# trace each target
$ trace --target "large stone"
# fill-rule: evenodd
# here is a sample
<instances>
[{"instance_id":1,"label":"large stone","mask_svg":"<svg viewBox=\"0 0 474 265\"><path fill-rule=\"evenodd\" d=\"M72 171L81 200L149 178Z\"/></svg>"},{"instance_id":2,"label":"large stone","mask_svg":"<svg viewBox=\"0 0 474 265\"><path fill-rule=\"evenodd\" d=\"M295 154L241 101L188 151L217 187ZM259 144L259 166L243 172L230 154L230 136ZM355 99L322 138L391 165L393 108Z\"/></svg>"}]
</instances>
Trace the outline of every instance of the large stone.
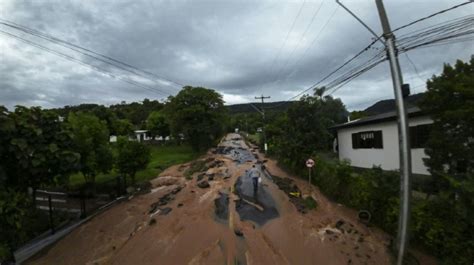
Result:
<instances>
[{"instance_id":1,"label":"large stone","mask_svg":"<svg viewBox=\"0 0 474 265\"><path fill-rule=\"evenodd\" d=\"M204 180L200 182L196 185L199 187L203 189L205 188L209 188L210 186L208 182L209 181Z\"/></svg>"}]
</instances>

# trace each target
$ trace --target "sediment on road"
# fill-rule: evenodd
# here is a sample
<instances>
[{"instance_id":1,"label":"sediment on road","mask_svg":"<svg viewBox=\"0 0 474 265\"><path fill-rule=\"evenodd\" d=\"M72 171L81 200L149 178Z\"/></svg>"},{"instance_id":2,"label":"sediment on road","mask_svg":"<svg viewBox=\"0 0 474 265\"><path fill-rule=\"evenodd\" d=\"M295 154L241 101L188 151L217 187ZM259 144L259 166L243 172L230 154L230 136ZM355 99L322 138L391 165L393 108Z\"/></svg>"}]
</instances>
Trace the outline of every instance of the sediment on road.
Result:
<instances>
[{"instance_id":1,"label":"sediment on road","mask_svg":"<svg viewBox=\"0 0 474 265\"><path fill-rule=\"evenodd\" d=\"M309 187L304 181L294 178L279 168L274 160L265 158L255 147L247 145L238 134L228 134L218 146L196 161L171 167L162 172L156 179L151 181L151 189L149 193L136 196L117 205L77 229L53 246L47 253L30 261L29 264L72 264L113 264L309 264L390 264L390 255L387 249L389 237L378 229L359 223L355 211L330 202L314 187ZM263 178L255 194L247 171L254 165L260 166L264 164L269 174ZM310 207L307 201L308 197L314 198L316 207Z\"/></svg>"}]
</instances>

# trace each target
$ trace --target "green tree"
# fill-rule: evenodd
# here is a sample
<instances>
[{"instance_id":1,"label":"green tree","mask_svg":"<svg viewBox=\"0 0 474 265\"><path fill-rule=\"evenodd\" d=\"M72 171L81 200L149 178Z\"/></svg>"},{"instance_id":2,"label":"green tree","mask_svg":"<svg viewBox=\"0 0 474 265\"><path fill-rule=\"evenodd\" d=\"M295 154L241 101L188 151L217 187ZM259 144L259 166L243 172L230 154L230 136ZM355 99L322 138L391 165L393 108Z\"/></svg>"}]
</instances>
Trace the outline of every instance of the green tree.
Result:
<instances>
[{"instance_id":1,"label":"green tree","mask_svg":"<svg viewBox=\"0 0 474 265\"><path fill-rule=\"evenodd\" d=\"M443 255L446 260L451 259L453 264L464 264L473 260L474 256L474 132L474 56L469 62L457 61L454 67L448 64L444 65L443 73L438 76L433 76L427 83L427 91L421 102L421 108L432 116L433 123L425 151L428 156L425 162L434 178L440 192L438 196L446 199L440 204L445 205L437 209L426 207L431 210L430 214L436 214L439 226L433 227L421 236L436 253Z\"/></svg>"},{"instance_id":2,"label":"green tree","mask_svg":"<svg viewBox=\"0 0 474 265\"><path fill-rule=\"evenodd\" d=\"M146 168L150 160L150 148L142 143L134 141L130 141L124 137L119 137L118 142L117 140L118 154L116 160L116 166L121 174L125 177L130 177L132 184L136 183L135 182L135 176L136 172L142 169Z\"/></svg>"},{"instance_id":3,"label":"green tree","mask_svg":"<svg viewBox=\"0 0 474 265\"><path fill-rule=\"evenodd\" d=\"M11 262L14 262L13 252L18 247L18 243L25 235L24 227L28 211L32 204L31 199L26 193L15 191L13 189L9 189L2 185L0 189L0 260L0 264Z\"/></svg>"},{"instance_id":4,"label":"green tree","mask_svg":"<svg viewBox=\"0 0 474 265\"><path fill-rule=\"evenodd\" d=\"M113 133L111 132L113 134L121 136L127 136L132 135L134 131L134 127L132 123L129 120L125 119L118 119L116 120L115 120L113 125L114 131Z\"/></svg>"},{"instance_id":5,"label":"green tree","mask_svg":"<svg viewBox=\"0 0 474 265\"><path fill-rule=\"evenodd\" d=\"M223 135L223 126L226 115L226 109L223 104L223 100L221 95L213 90L200 87L185 86L175 97L170 97L166 107L166 114L169 118L171 131L177 138L181 133L191 145L194 150L203 150L213 145L218 138Z\"/></svg>"},{"instance_id":6,"label":"green tree","mask_svg":"<svg viewBox=\"0 0 474 265\"><path fill-rule=\"evenodd\" d=\"M366 112L362 111L352 111L349 116L351 121L366 117L368 116Z\"/></svg>"},{"instance_id":7,"label":"green tree","mask_svg":"<svg viewBox=\"0 0 474 265\"><path fill-rule=\"evenodd\" d=\"M467 180L469 176L473 176L474 170L474 142L472 138L474 134L474 58L469 62L456 61L455 68L446 63L442 74L438 76L433 76L427 83L427 91L421 103L421 108L431 115L434 121L431 132L431 136L427 144L426 152L429 156L426 163L433 175L443 176L446 175L453 176L450 183L461 188L463 181Z\"/></svg>"},{"instance_id":8,"label":"green tree","mask_svg":"<svg viewBox=\"0 0 474 265\"><path fill-rule=\"evenodd\" d=\"M13 252L26 237L25 225L32 220L27 216L33 212L31 208L34 204L32 199L26 192L28 187L33 187L33 198L37 188L44 186L50 186L65 180L68 175L75 170L79 158L78 154L72 151L72 139L70 133L65 128L55 112L43 110L37 107L28 108L17 106L14 112L9 112L4 107L0 106L0 263L13 260Z\"/></svg>"},{"instance_id":9,"label":"green tree","mask_svg":"<svg viewBox=\"0 0 474 265\"><path fill-rule=\"evenodd\" d=\"M2 142L2 148L0 148L1 164L0 175L3 175L5 183L8 187L14 187L19 190L26 191L27 187L31 187L35 190L42 186L52 185L62 181L72 172L77 169L77 164L79 156L74 150L73 142L70 131L65 128L55 112L42 110L38 107L29 108L17 106L13 113L7 113L3 112L2 119L3 121L0 127Z\"/></svg>"},{"instance_id":10,"label":"green tree","mask_svg":"<svg viewBox=\"0 0 474 265\"><path fill-rule=\"evenodd\" d=\"M95 176L99 173L106 173L112 168L113 162L113 157L109 145L109 134L106 122L99 120L95 115L84 113L78 112L80 113L70 113L68 117L68 123L73 134L74 145L75 149L80 155L80 170L84 176L86 183L90 184L95 182Z\"/></svg>"},{"instance_id":11,"label":"green tree","mask_svg":"<svg viewBox=\"0 0 474 265\"><path fill-rule=\"evenodd\" d=\"M153 111L155 112L151 112L147 119L146 123L146 127L148 131L149 130L151 137L160 136L164 138L170 135L170 128L165 115L163 111Z\"/></svg>"}]
</instances>

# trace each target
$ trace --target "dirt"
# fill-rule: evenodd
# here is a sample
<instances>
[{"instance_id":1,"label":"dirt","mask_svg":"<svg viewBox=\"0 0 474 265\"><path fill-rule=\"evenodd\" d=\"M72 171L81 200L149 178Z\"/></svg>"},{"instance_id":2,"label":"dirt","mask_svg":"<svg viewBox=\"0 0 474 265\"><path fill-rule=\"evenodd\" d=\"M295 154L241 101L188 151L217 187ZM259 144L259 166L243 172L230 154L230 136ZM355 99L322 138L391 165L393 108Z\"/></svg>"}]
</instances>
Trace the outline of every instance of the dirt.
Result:
<instances>
[{"instance_id":1,"label":"dirt","mask_svg":"<svg viewBox=\"0 0 474 265\"><path fill-rule=\"evenodd\" d=\"M63 238L46 252L32 260L27 264L230 264L391 264L391 258L387 248L390 238L378 229L359 223L355 211L329 201L314 187L310 187L303 180L294 178L279 168L274 160L269 159L264 163L271 177L264 177L256 196L249 195L247 172L255 162L267 160L253 147L248 147L237 134L229 134L218 147L202 157L206 162L206 171L193 173L187 181L183 174L191 163L174 166L167 169L158 177L168 177L166 181L154 181L150 192L121 203L94 218ZM310 196L317 201L316 209L305 209L304 214L292 200L289 192L300 192L299 198ZM278 176L291 190L272 182L271 176ZM207 181L209 187L199 188L197 184ZM255 216L264 216L264 222ZM262 213L271 210L272 214ZM175 181L169 177L180 179Z\"/></svg>"}]
</instances>

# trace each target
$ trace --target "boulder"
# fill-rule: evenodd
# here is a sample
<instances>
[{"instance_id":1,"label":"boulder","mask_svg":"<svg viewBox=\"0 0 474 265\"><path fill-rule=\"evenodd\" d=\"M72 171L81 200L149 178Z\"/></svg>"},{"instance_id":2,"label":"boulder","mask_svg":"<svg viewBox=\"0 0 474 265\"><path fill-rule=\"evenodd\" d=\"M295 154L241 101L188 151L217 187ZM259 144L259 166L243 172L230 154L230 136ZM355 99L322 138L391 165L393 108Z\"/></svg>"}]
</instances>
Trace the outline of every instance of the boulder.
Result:
<instances>
[{"instance_id":1,"label":"boulder","mask_svg":"<svg viewBox=\"0 0 474 265\"><path fill-rule=\"evenodd\" d=\"M204 180L200 182L196 185L199 187L203 189L205 188L209 188L210 186L208 182L209 181Z\"/></svg>"}]
</instances>

